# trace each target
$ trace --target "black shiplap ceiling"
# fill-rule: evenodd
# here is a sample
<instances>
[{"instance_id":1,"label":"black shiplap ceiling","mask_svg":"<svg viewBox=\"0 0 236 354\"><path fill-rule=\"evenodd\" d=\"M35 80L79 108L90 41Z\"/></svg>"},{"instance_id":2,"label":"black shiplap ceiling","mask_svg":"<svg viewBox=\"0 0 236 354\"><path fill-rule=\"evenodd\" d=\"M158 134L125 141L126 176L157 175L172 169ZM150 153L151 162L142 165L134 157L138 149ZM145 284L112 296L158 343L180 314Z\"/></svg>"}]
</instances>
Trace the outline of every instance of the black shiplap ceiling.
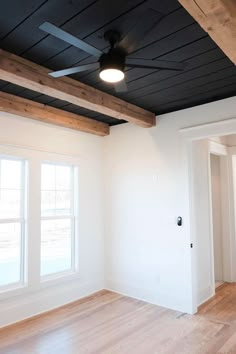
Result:
<instances>
[{"instance_id":1,"label":"black shiplap ceiling","mask_svg":"<svg viewBox=\"0 0 236 354\"><path fill-rule=\"evenodd\" d=\"M236 95L236 68L231 62L202 29L176 0L55 0L9 0L0 2L0 47L6 50L53 70L57 70L84 63L90 63L95 61L94 57L51 36L38 29L39 25L46 21L50 22L79 37L101 50L107 49L107 44L103 38L104 32L109 29L119 30L124 36L138 21L142 27L142 15L147 8L152 8L163 16L159 24L141 43L138 50L130 55L135 58L150 59L161 59L186 62L187 66L183 72L177 72L165 70L141 69L126 69L126 77L128 92L122 93L116 93L112 86L101 81L98 75L98 70L71 75L71 77L156 113L157 115L197 105ZM111 125L119 124L121 121L30 90L0 80L0 90L68 111L90 117L94 119L106 122Z\"/></svg>"}]
</instances>

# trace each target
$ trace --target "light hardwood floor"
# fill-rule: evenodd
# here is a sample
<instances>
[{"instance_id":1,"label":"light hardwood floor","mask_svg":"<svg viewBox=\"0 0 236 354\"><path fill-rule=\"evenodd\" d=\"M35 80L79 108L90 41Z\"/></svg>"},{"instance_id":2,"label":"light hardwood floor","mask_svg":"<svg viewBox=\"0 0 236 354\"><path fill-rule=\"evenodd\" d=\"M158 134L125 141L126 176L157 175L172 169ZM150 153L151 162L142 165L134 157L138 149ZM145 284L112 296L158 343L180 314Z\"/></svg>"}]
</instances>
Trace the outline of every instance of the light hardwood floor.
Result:
<instances>
[{"instance_id":1,"label":"light hardwood floor","mask_svg":"<svg viewBox=\"0 0 236 354\"><path fill-rule=\"evenodd\" d=\"M201 307L198 314L193 316L167 309L106 291L71 304L37 317L5 328L0 331L0 354L121 354L158 354L162 353L177 354L213 353L236 354L236 284L224 284L217 292L216 296Z\"/></svg>"}]
</instances>

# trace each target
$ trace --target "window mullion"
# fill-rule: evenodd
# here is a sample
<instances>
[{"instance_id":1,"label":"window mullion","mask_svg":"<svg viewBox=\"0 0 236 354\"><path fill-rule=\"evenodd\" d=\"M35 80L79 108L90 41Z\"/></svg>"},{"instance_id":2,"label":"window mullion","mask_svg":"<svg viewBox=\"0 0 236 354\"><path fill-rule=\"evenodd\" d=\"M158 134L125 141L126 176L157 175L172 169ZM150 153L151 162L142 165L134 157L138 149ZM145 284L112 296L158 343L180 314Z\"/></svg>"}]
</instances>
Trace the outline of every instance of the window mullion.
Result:
<instances>
[{"instance_id":1,"label":"window mullion","mask_svg":"<svg viewBox=\"0 0 236 354\"><path fill-rule=\"evenodd\" d=\"M20 252L21 256L20 273L20 279L21 283L24 283L25 279L25 260L26 262L25 255L26 248L25 239L26 236L25 231L25 162L22 162L21 166L21 170L20 197L21 195L20 202L20 215L21 233L21 237L20 248L21 246Z\"/></svg>"},{"instance_id":2,"label":"window mullion","mask_svg":"<svg viewBox=\"0 0 236 354\"><path fill-rule=\"evenodd\" d=\"M71 210L71 216L72 214L71 223L71 266L74 271L75 269L76 264L75 253L75 205L74 192L75 174L75 168L73 167L71 167L71 172L70 187L71 193L70 191Z\"/></svg>"},{"instance_id":3,"label":"window mullion","mask_svg":"<svg viewBox=\"0 0 236 354\"><path fill-rule=\"evenodd\" d=\"M73 217L71 214L67 214L69 215L64 215L56 216L58 215L52 216L54 215L50 216L41 216L41 220L58 220L69 219Z\"/></svg>"},{"instance_id":4,"label":"window mullion","mask_svg":"<svg viewBox=\"0 0 236 354\"><path fill-rule=\"evenodd\" d=\"M21 237L20 248L21 246L20 252L21 256L20 273L20 282L23 283L25 282L25 275L26 271L25 266L25 253L26 247L25 240L25 220L21 220L20 225L21 223Z\"/></svg>"},{"instance_id":5,"label":"window mullion","mask_svg":"<svg viewBox=\"0 0 236 354\"><path fill-rule=\"evenodd\" d=\"M72 217L71 220L71 266L74 271L75 271L75 264L76 266L75 257L75 217Z\"/></svg>"},{"instance_id":6,"label":"window mullion","mask_svg":"<svg viewBox=\"0 0 236 354\"><path fill-rule=\"evenodd\" d=\"M40 172L40 160L35 158L29 161L29 197L28 220L28 232L29 236L28 241L28 276L29 288L35 290L39 288L40 280L40 229L41 225L40 220L41 215L40 212L40 201L41 203L40 190L41 181Z\"/></svg>"}]
</instances>

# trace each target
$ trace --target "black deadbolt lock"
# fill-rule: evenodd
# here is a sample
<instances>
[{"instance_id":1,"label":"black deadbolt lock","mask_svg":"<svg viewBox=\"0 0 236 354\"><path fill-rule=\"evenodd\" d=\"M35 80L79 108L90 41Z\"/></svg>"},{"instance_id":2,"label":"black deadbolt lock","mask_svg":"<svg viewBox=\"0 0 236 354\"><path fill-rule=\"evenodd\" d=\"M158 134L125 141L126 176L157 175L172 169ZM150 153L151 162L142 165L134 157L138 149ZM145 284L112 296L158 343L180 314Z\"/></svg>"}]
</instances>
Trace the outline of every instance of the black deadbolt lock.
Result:
<instances>
[{"instance_id":1,"label":"black deadbolt lock","mask_svg":"<svg viewBox=\"0 0 236 354\"><path fill-rule=\"evenodd\" d=\"M178 226L182 226L182 217L179 216L177 219L177 224Z\"/></svg>"}]
</instances>

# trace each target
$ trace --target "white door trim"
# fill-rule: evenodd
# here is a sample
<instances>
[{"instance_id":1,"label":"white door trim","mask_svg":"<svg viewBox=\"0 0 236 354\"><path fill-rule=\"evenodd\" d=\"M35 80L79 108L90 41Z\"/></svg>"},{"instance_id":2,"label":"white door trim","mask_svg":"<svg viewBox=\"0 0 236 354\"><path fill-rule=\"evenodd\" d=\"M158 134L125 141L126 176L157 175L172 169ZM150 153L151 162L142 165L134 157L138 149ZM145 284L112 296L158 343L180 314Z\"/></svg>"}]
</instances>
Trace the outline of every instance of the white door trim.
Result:
<instances>
[{"instance_id":1,"label":"white door trim","mask_svg":"<svg viewBox=\"0 0 236 354\"><path fill-rule=\"evenodd\" d=\"M194 172L192 160L192 145L195 140L206 139L215 136L220 136L234 134L236 133L236 118L231 118L225 120L188 127L180 129L179 131L182 136L184 144L185 156L187 161L188 175L188 183L189 211L189 223L187 224L189 235L189 239L191 243L196 244L197 239L196 226L196 221L194 207L194 200L193 196L195 187L193 181ZM191 259L192 301L192 313L197 312L198 305L200 305L197 300L197 269L196 264L197 254L196 249L194 246L191 250ZM233 224L233 228L231 222L230 232L230 236L231 240L235 240L235 229ZM232 217L232 200L230 200L230 214ZM232 281L236 281L236 278L233 277ZM211 223L210 219L208 223Z\"/></svg>"}]
</instances>

